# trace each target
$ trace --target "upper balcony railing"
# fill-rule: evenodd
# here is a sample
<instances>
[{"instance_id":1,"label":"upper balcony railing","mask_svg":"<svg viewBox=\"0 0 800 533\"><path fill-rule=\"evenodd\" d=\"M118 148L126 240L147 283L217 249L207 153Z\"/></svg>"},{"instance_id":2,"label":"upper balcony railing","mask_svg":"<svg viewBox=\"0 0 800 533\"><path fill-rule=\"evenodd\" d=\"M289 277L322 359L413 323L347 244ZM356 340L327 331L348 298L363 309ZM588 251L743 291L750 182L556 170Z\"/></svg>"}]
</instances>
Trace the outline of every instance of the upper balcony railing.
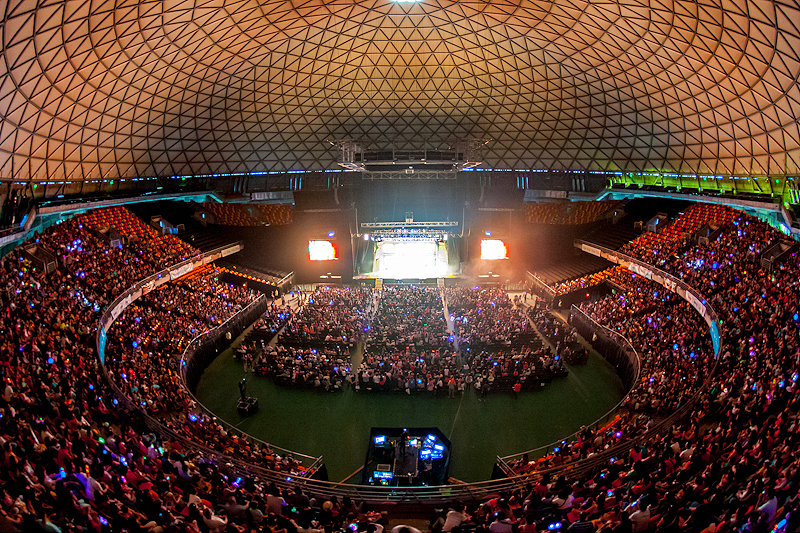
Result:
<instances>
[{"instance_id":1,"label":"upper balcony railing","mask_svg":"<svg viewBox=\"0 0 800 533\"><path fill-rule=\"evenodd\" d=\"M369 502L418 503L437 504L455 501L479 501L506 490L513 490L548 473L555 475L568 472L573 478L588 474L606 464L610 459L626 452L650 438L667 430L679 420L689 414L709 386L717 368L720 342L719 335L719 323L716 313L701 294L670 274L615 251L587 243L579 243L585 251L604 257L664 286L687 300L708 323L714 348L715 362L707 379L691 398L671 414L643 433L619 443L589 458L520 475L514 475L508 464L525 453L548 453L557 443L498 459L511 475L504 479L440 486L412 487L376 487L328 482L293 476L259 467L227 455L203 443L190 440L161 421L146 415L145 420L149 427L163 436L179 440L185 446L221 463L243 475L258 477L282 487L291 487L299 483L308 491L341 497L346 496ZM241 246L237 244L200 255L137 282L109 305L99 321L97 341L98 352L103 362L107 330L125 308L142 295L165 283L190 271L197 265L209 263L218 258L233 253L232 247ZM631 363L635 369L634 384L640 377L641 361L635 348L622 336L596 323L580 311L576 311L576 316L582 316L620 343L621 348L632 356ZM320 466L321 459L262 443L308 464L307 468L314 469ZM127 409L141 410L125 397L113 381L108 379L121 404ZM611 419L611 411L594 423L599 425ZM249 436L242 436L252 442L262 442ZM557 442L574 438L575 433Z\"/></svg>"}]
</instances>

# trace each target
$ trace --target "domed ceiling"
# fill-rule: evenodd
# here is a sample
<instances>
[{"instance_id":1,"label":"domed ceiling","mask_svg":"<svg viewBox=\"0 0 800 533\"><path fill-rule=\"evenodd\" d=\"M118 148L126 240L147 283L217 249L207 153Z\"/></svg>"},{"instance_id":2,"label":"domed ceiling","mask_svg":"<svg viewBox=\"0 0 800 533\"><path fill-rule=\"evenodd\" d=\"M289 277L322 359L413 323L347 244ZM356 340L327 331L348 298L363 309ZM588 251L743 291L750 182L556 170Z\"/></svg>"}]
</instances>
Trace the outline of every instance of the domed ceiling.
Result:
<instances>
[{"instance_id":1,"label":"domed ceiling","mask_svg":"<svg viewBox=\"0 0 800 533\"><path fill-rule=\"evenodd\" d=\"M2 23L0 77L0 179L88 179L336 168L336 151L329 141L352 140L365 147L444 148L466 138L484 142L485 168L666 170L734 175L795 174L800 167L800 8L798 1L570 0L421 0L413 3L384 0L207 0L0 0Z\"/></svg>"}]
</instances>

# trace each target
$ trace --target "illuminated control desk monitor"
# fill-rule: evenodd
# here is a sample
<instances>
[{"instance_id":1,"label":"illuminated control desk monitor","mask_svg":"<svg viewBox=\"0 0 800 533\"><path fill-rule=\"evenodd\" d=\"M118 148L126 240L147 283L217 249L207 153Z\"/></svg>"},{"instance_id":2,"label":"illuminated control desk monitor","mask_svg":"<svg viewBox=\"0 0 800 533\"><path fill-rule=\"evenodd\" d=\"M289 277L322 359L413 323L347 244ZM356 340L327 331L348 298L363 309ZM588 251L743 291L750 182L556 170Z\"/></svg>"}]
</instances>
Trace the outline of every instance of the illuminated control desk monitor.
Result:
<instances>
[{"instance_id":1,"label":"illuminated control desk monitor","mask_svg":"<svg viewBox=\"0 0 800 533\"><path fill-rule=\"evenodd\" d=\"M378 428L371 428L369 444L361 481L362 485L405 486L426 486L447 484L449 462L451 450L451 442L436 428Z\"/></svg>"}]
</instances>

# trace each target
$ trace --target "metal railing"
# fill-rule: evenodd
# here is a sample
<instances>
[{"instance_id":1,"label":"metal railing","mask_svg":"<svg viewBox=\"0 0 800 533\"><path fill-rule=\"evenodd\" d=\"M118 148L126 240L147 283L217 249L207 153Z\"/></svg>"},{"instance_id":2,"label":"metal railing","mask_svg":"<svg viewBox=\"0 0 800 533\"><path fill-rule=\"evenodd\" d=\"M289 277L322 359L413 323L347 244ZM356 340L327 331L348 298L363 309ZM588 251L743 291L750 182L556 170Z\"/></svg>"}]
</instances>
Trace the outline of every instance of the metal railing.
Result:
<instances>
[{"instance_id":1,"label":"metal railing","mask_svg":"<svg viewBox=\"0 0 800 533\"><path fill-rule=\"evenodd\" d=\"M204 344L213 342L218 336L227 333L231 322L239 319L256 310L259 317L263 312L259 307L267 304L267 298L261 295L258 299L234 315L230 317L223 323L197 336L191 340L179 358L180 376L187 393L197 408L204 414L214 419L216 423L224 427L228 435L237 435L245 439L249 442L257 443L272 450L278 450L281 454L290 455L295 459L300 458L309 472L311 465L322 465L322 456L316 457L297 452L268 443L240 430L230 423L216 417L213 412L198 400L186 380L186 369L189 365L197 350Z\"/></svg>"},{"instance_id":2,"label":"metal railing","mask_svg":"<svg viewBox=\"0 0 800 533\"><path fill-rule=\"evenodd\" d=\"M421 487L399 487L365 486L322 481L294 476L256 466L192 440L177 432L166 423L144 414L145 421L151 429L180 442L188 449L195 450L235 471L260 477L266 481L273 481L280 487L290 487L300 483L307 492L342 497L347 496L368 502L417 503L436 504L454 501L481 501L502 491L515 489L546 474L567 474L573 478L585 475L607 464L609 459L628 452L631 448L666 430L692 410L700 397L708 388L717 370L719 346L718 339L715 343L715 363L703 384L686 403L649 430L602 451L589 458L520 475L513 475L503 479L453 485ZM703 315L709 325L714 324L718 331L719 323L716 314L699 293L678 279L658 269L612 250L592 245L607 258L624 266L638 265L640 273L648 271L651 279L670 288L689 301ZM135 295L147 280L152 280L156 275L136 284L113 302L101 318L98 331L98 347L103 326L119 302L124 302L126 297ZM497 459L510 470L507 460L520 454ZM166 270L156 274L159 278L170 271ZM625 342L633 349L627 339L620 338L620 342ZM111 384L117 392L117 386L111 380ZM688 293L694 301L685 297ZM642 366L637 365L637 374ZM536 452L540 447L527 453ZM611 410L605 418L612 415ZM294 451L292 455L301 456Z\"/></svg>"},{"instance_id":3,"label":"metal railing","mask_svg":"<svg viewBox=\"0 0 800 533\"><path fill-rule=\"evenodd\" d=\"M294 271L292 271L277 282L277 286L281 291L281 293L285 293L287 289L291 288L293 286L294 282L295 275Z\"/></svg>"},{"instance_id":4,"label":"metal railing","mask_svg":"<svg viewBox=\"0 0 800 533\"><path fill-rule=\"evenodd\" d=\"M688 301L706 321L709 327L714 347L715 362L705 381L686 403L654 426L640 437L627 440L600 453L591 458L550 469L539 470L534 473L519 477L527 481L531 475L541 475L548 472L560 472L566 468L573 477L579 472L589 471L601 465L610 458L629 451L631 447L670 428L676 422L689 414L700 397L708 388L716 372L719 361L719 321L716 313L701 294L678 278L662 270L631 257L605 247L583 241L576 241L576 246L586 244L583 250L626 267L672 290ZM590 321L596 327L635 352L635 379L632 384L637 383L641 373L641 358L635 350L629 340L622 335L597 323L575 306L571 308L578 311L582 317ZM569 437L539 448L503 457L498 457L498 466L507 473L513 470L509 463L512 459L525 455L546 453L558 444L576 436L577 432ZM629 391L614 411L626 401L631 391ZM608 419L613 412L608 412L604 418ZM597 420L594 425L599 425Z\"/></svg>"},{"instance_id":5,"label":"metal railing","mask_svg":"<svg viewBox=\"0 0 800 533\"><path fill-rule=\"evenodd\" d=\"M121 407L126 411L135 411L141 414L150 429L161 434L180 441L185 448L196 450L210 457L215 457L227 463L237 461L190 439L176 432L157 419L147 414L145 410L130 399L119 387L109 372L105 364L105 356L106 332L127 307L143 295L166 283L172 279L172 273L183 272L179 275L187 273L197 266L208 264L217 259L229 254L232 249L240 247L240 243L234 243L195 256L140 280L124 291L108 305L99 320L96 339L97 353L101 360L103 374ZM234 432L251 442L256 442L295 458L300 458L309 463L307 468L319 468L322 462L320 457L311 456L269 444L239 430ZM226 326L237 316L255 304L266 299L262 296L263 300L258 300L227 320L223 324L195 337L187 347L187 351L195 343ZM233 428L229 424L216 418L212 413L203 407L218 423L228 428ZM188 265L192 265L192 269L182 272ZM271 471L262 468L264 476ZM256 468L247 463L243 463L250 469ZM179 366L183 371L183 364Z\"/></svg>"},{"instance_id":6,"label":"metal railing","mask_svg":"<svg viewBox=\"0 0 800 533\"><path fill-rule=\"evenodd\" d=\"M637 377L638 377L641 369L641 364L642 358L629 339L620 333L598 323L586 313L576 305L573 305L571 310L581 316L586 320L591 322L594 327L603 331L610 337L617 339L620 343L628 348L636 356L630 359L634 365Z\"/></svg>"},{"instance_id":7,"label":"metal railing","mask_svg":"<svg viewBox=\"0 0 800 533\"><path fill-rule=\"evenodd\" d=\"M531 284L533 292L546 300L546 301L551 302L556 298L556 291L535 274L529 271L526 271L527 278Z\"/></svg>"},{"instance_id":8,"label":"metal railing","mask_svg":"<svg viewBox=\"0 0 800 533\"><path fill-rule=\"evenodd\" d=\"M600 331L604 331L610 337L617 340L619 344L628 348L628 350L622 350L627 354L634 373L631 384L623 398L612 408L585 427L593 430L608 423L619 409L628 399L630 393L640 377L641 365L641 357L627 338L622 335L599 324L577 307L573 305L571 310L578 313ZM498 466L509 475L514 475L513 469L508 463L525 455L534 458L544 457L565 441L575 439L582 430L579 430L567 436L542 446L522 452L516 453L502 457L498 456Z\"/></svg>"}]
</instances>

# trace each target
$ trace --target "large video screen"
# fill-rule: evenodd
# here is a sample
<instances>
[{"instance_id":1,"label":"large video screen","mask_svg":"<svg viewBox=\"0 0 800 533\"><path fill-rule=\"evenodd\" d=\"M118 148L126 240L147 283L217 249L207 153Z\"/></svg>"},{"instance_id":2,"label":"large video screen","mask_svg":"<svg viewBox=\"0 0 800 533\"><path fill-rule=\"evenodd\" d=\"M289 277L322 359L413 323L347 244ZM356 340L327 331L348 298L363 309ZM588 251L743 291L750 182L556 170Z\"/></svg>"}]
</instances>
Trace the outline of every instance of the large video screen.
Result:
<instances>
[{"instance_id":1,"label":"large video screen","mask_svg":"<svg viewBox=\"0 0 800 533\"><path fill-rule=\"evenodd\" d=\"M508 249L506 244L504 241L497 239L483 239L481 242L481 254L480 256L481 260L497 260L508 259Z\"/></svg>"},{"instance_id":2,"label":"large video screen","mask_svg":"<svg viewBox=\"0 0 800 533\"><path fill-rule=\"evenodd\" d=\"M309 257L310 261L323 261L338 260L338 249L335 243L325 240L310 240L308 245Z\"/></svg>"},{"instance_id":3,"label":"large video screen","mask_svg":"<svg viewBox=\"0 0 800 533\"><path fill-rule=\"evenodd\" d=\"M373 276L383 278L393 278L397 279L412 278L423 279L427 278L444 277L449 274L448 256L446 247L446 243L432 240L411 241L395 240L385 240L377 244L374 267Z\"/></svg>"}]
</instances>

